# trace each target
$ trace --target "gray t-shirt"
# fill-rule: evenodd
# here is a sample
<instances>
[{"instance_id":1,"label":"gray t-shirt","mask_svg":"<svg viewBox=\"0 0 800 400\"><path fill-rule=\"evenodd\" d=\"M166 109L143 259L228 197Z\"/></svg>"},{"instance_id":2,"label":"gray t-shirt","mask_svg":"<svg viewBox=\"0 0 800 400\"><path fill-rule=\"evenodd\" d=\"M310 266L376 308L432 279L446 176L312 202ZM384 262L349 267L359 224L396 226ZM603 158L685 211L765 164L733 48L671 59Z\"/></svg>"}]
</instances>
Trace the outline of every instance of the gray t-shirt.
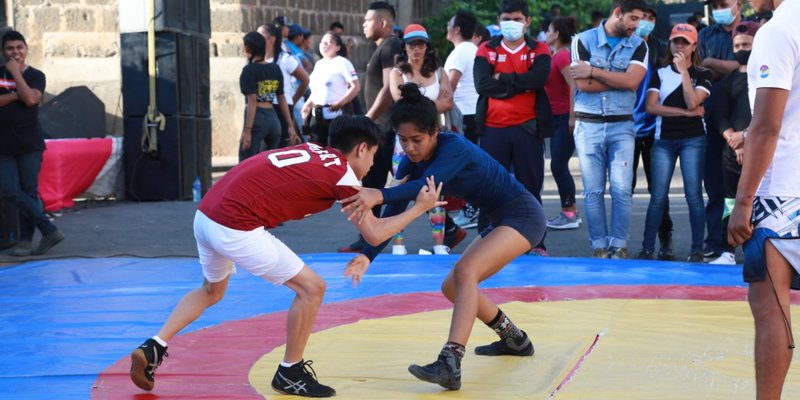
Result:
<instances>
[{"instance_id":1,"label":"gray t-shirt","mask_svg":"<svg viewBox=\"0 0 800 400\"><path fill-rule=\"evenodd\" d=\"M367 109L371 108L376 100L378 93L383 88L383 68L393 68L395 56L402 53L402 43L400 39L393 35L381 42L372 55L367 65L364 89L364 93ZM387 126L390 124L391 112L387 110L374 121L380 125Z\"/></svg>"}]
</instances>

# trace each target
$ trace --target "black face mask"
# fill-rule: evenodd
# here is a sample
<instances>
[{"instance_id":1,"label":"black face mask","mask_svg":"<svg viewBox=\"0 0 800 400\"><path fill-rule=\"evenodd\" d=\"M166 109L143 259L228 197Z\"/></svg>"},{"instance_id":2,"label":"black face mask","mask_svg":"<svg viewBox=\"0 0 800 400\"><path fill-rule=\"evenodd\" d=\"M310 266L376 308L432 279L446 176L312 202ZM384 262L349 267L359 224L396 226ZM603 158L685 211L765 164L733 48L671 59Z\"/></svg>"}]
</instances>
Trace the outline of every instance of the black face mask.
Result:
<instances>
[{"instance_id":1,"label":"black face mask","mask_svg":"<svg viewBox=\"0 0 800 400\"><path fill-rule=\"evenodd\" d=\"M743 51L738 51L734 53L735 58L737 62L741 65L747 65L748 62L751 54L751 50L744 51L742 50Z\"/></svg>"}]
</instances>

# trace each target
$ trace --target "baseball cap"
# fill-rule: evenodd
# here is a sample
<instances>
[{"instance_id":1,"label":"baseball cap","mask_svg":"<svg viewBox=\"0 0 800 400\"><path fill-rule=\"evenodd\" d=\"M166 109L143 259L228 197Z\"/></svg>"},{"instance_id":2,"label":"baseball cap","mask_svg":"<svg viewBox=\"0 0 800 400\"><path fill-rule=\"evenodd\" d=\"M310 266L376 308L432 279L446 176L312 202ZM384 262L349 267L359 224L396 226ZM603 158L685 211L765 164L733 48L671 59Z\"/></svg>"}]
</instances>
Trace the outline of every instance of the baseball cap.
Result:
<instances>
[{"instance_id":1,"label":"baseball cap","mask_svg":"<svg viewBox=\"0 0 800 400\"><path fill-rule=\"evenodd\" d=\"M424 27L418 24L411 24L406 27L403 35L403 39L406 43L411 42L415 40L422 40L427 43L431 42L427 33Z\"/></svg>"},{"instance_id":2,"label":"baseball cap","mask_svg":"<svg viewBox=\"0 0 800 400\"><path fill-rule=\"evenodd\" d=\"M493 24L486 27L490 37L501 36L502 32L501 28L497 25Z\"/></svg>"},{"instance_id":3,"label":"baseball cap","mask_svg":"<svg viewBox=\"0 0 800 400\"><path fill-rule=\"evenodd\" d=\"M290 26L293 24L292 20L285 16L282 15L277 17L271 22L278 24L282 26Z\"/></svg>"},{"instance_id":4,"label":"baseball cap","mask_svg":"<svg viewBox=\"0 0 800 400\"><path fill-rule=\"evenodd\" d=\"M752 21L742 21L734 27L731 32L733 38L739 35L744 35L755 36L756 33L761 26L759 23Z\"/></svg>"},{"instance_id":5,"label":"baseball cap","mask_svg":"<svg viewBox=\"0 0 800 400\"><path fill-rule=\"evenodd\" d=\"M289 37L293 37L299 35L303 33L302 27L299 25L294 23L289 25L289 31L288 35Z\"/></svg>"},{"instance_id":6,"label":"baseball cap","mask_svg":"<svg viewBox=\"0 0 800 400\"><path fill-rule=\"evenodd\" d=\"M697 43L697 32L695 27L688 24L683 23L679 24L676 24L673 28L670 35L669 40L672 40L678 37L682 37L687 40L691 44Z\"/></svg>"}]
</instances>

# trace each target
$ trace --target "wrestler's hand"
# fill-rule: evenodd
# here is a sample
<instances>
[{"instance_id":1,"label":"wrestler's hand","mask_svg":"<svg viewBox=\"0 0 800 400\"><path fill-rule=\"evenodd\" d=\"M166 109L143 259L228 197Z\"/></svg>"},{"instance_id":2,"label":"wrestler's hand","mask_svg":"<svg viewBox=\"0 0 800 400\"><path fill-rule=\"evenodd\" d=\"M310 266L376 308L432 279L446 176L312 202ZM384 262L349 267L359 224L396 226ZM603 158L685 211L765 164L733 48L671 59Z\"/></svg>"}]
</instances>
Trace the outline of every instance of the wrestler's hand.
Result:
<instances>
[{"instance_id":1,"label":"wrestler's hand","mask_svg":"<svg viewBox=\"0 0 800 400\"><path fill-rule=\"evenodd\" d=\"M366 188L358 186L352 186L359 192L354 195L342 200L341 202L346 205L342 208L342 212L348 213L348 222L354 218L358 218L358 223L361 224L374 206L382 204L383 200L383 195L380 190L371 188Z\"/></svg>"},{"instance_id":2,"label":"wrestler's hand","mask_svg":"<svg viewBox=\"0 0 800 400\"><path fill-rule=\"evenodd\" d=\"M751 221L752 211L752 202L743 204L737 200L729 220L728 229L728 241L731 246L740 246L752 236L753 230Z\"/></svg>"},{"instance_id":3,"label":"wrestler's hand","mask_svg":"<svg viewBox=\"0 0 800 400\"><path fill-rule=\"evenodd\" d=\"M358 254L348 263L345 269L344 273L345 277L349 279L351 278L353 286L357 286L357 284L361 282L362 278L368 267L370 263L369 258L362 254Z\"/></svg>"},{"instance_id":4,"label":"wrestler's hand","mask_svg":"<svg viewBox=\"0 0 800 400\"><path fill-rule=\"evenodd\" d=\"M445 201L439 201L443 185L443 181L437 186L433 175L426 178L426 185L422 187L416 198L415 203L426 211L437 206L442 206L448 203Z\"/></svg>"}]
</instances>

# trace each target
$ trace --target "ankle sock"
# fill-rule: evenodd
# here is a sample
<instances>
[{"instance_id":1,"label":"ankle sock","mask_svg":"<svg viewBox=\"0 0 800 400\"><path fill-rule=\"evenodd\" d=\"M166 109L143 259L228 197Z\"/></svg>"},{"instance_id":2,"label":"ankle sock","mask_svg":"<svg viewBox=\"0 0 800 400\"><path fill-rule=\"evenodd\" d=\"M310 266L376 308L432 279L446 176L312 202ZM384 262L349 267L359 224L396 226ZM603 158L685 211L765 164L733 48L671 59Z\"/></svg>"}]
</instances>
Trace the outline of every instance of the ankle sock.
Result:
<instances>
[{"instance_id":1,"label":"ankle sock","mask_svg":"<svg viewBox=\"0 0 800 400\"><path fill-rule=\"evenodd\" d=\"M289 368L295 365L299 362L289 363L282 361L280 364L280 366L285 368Z\"/></svg>"},{"instance_id":2,"label":"ankle sock","mask_svg":"<svg viewBox=\"0 0 800 400\"><path fill-rule=\"evenodd\" d=\"M458 360L462 360L465 354L465 346L458 343L449 341L443 346L443 350L448 351L455 355Z\"/></svg>"},{"instance_id":3,"label":"ankle sock","mask_svg":"<svg viewBox=\"0 0 800 400\"><path fill-rule=\"evenodd\" d=\"M152 339L154 340L160 345L166 348L167 346L167 342L165 341L157 335L155 336L153 336Z\"/></svg>"},{"instance_id":4,"label":"ankle sock","mask_svg":"<svg viewBox=\"0 0 800 400\"><path fill-rule=\"evenodd\" d=\"M577 212L575 211L562 211L562 213L566 216L570 218L575 218L577 214Z\"/></svg>"},{"instance_id":5,"label":"ankle sock","mask_svg":"<svg viewBox=\"0 0 800 400\"><path fill-rule=\"evenodd\" d=\"M498 312L494 319L488 323L485 324L496 332L501 339L511 338L516 339L521 339L524 335L520 329L504 314L502 310L498 309Z\"/></svg>"}]
</instances>

